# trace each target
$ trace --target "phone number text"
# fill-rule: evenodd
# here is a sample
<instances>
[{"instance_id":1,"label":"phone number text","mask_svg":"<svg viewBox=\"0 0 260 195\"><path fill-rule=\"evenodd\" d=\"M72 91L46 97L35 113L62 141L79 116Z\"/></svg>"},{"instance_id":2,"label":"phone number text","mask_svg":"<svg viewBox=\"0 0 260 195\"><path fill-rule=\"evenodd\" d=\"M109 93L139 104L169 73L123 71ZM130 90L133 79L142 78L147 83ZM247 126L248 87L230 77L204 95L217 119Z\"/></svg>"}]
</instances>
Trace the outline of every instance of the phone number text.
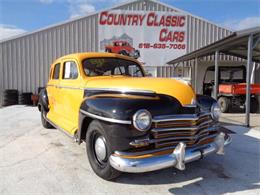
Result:
<instances>
[{"instance_id":1,"label":"phone number text","mask_svg":"<svg viewBox=\"0 0 260 195\"><path fill-rule=\"evenodd\" d=\"M150 48L157 49L185 49L186 47L186 45L184 44L173 44L157 43L151 44L153 43L140 43L138 47L141 49L152 49Z\"/></svg>"}]
</instances>

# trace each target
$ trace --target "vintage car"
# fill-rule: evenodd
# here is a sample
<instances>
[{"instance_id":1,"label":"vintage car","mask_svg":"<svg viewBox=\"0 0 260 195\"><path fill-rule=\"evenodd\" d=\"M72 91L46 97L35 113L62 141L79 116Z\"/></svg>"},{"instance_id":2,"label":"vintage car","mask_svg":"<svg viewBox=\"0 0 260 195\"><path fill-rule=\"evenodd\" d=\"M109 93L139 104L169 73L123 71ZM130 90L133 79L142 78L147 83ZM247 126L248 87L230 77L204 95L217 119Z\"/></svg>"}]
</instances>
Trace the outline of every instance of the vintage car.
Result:
<instances>
[{"instance_id":1,"label":"vintage car","mask_svg":"<svg viewBox=\"0 0 260 195\"><path fill-rule=\"evenodd\" d=\"M51 65L49 79L46 88L41 91L38 108L41 113L42 125L46 128L57 128L65 132L76 140L79 144L85 142L89 161L92 168L97 175L107 180L115 178L122 172L138 173L152 171L170 167L175 167L181 170L185 170L185 163L198 160L212 153L224 154L224 146L231 142L231 138L220 126L218 122L220 111L216 100L208 96L196 95L190 85L178 80L162 78L146 78L142 67L135 59L121 55L109 53L80 53L65 56L58 59Z\"/></svg>"},{"instance_id":2,"label":"vintage car","mask_svg":"<svg viewBox=\"0 0 260 195\"><path fill-rule=\"evenodd\" d=\"M111 53L115 53L124 55L128 56L133 57L136 59L140 57L140 54L139 50L137 50L130 45L129 42L125 41L113 41L112 45L106 45L105 47L105 51Z\"/></svg>"}]
</instances>

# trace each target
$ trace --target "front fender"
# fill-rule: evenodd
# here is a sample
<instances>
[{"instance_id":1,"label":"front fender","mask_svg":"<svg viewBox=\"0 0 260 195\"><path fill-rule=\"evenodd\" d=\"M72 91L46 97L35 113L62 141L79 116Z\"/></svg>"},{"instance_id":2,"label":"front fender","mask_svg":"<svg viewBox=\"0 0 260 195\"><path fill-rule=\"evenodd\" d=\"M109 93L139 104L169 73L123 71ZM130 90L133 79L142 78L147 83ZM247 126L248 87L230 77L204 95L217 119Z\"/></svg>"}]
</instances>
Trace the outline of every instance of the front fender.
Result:
<instances>
[{"instance_id":1,"label":"front fender","mask_svg":"<svg viewBox=\"0 0 260 195\"><path fill-rule=\"evenodd\" d=\"M151 113L152 117L155 116L186 113L186 114L195 112L194 108L185 108L181 106L180 102L176 99L172 97L165 95L160 94L150 95L137 94L103 93L88 93L80 106L78 140L80 144L84 140L86 132L87 125L94 119L101 120L103 125L105 125L104 129L106 129L111 140L114 146L115 150L123 151L132 148L129 146L129 142L135 139L140 138L140 139L149 136L149 132L142 132L135 129L132 124L132 118L135 113L140 109L146 109Z\"/></svg>"},{"instance_id":2,"label":"front fender","mask_svg":"<svg viewBox=\"0 0 260 195\"><path fill-rule=\"evenodd\" d=\"M80 109L87 112L98 116L125 121L131 121L134 114L140 109L145 109L149 111L152 116L167 115L187 113L194 113L194 110L191 108L184 108L177 99L166 95L158 94L154 96L135 95L129 94L98 94L88 97L86 97L82 103Z\"/></svg>"},{"instance_id":3,"label":"front fender","mask_svg":"<svg viewBox=\"0 0 260 195\"><path fill-rule=\"evenodd\" d=\"M197 103L200 108L201 111L207 112L211 112L211 108L212 104L218 102L215 99L209 96L197 94L196 97Z\"/></svg>"}]
</instances>

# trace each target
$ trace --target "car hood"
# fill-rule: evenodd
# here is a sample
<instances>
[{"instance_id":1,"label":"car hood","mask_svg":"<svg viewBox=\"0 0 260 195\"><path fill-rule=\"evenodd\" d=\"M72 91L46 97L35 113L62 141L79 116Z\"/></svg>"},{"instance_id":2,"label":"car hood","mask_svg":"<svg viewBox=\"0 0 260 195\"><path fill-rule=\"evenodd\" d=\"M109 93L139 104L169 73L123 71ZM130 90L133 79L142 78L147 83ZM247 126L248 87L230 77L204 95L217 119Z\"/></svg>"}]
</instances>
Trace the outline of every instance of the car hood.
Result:
<instances>
[{"instance_id":1,"label":"car hood","mask_svg":"<svg viewBox=\"0 0 260 195\"><path fill-rule=\"evenodd\" d=\"M152 91L158 94L163 94L171 96L177 99L182 105L191 104L196 97L194 92L192 88L187 84L185 82L173 79L161 78L141 77L143 78L133 77L120 77L112 76L114 77L108 76L110 77L97 77L90 79L86 84L86 89L93 88L112 89L125 91L123 90L143 90Z\"/></svg>"}]
</instances>

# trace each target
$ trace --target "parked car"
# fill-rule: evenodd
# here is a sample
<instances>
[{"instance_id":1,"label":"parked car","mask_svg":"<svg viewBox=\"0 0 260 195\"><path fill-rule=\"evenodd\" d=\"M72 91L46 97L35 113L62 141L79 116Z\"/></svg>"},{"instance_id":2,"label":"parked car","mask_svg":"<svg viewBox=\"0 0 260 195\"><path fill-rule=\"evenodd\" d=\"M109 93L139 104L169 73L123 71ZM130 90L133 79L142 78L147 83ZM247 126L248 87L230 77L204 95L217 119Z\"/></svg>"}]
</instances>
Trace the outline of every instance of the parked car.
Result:
<instances>
[{"instance_id":1,"label":"parked car","mask_svg":"<svg viewBox=\"0 0 260 195\"><path fill-rule=\"evenodd\" d=\"M111 53L115 53L124 55L136 58L136 59L140 57L140 53L139 50L137 50L130 45L127 41L115 41L111 44L113 45L109 45L105 46L105 51Z\"/></svg>"},{"instance_id":2,"label":"parked car","mask_svg":"<svg viewBox=\"0 0 260 195\"><path fill-rule=\"evenodd\" d=\"M223 154L224 146L231 142L230 136L223 131L218 122L219 114L219 108L217 102L211 97L200 95L196 96L192 88L183 82L172 79L145 77L143 69L137 60L122 55L106 53L81 53L64 56L58 59L51 65L49 80L45 89L41 91L38 107L41 114L42 125L46 128L55 127L65 132L76 140L79 144L85 141L88 159L92 168L97 175L107 180L115 178L122 172L138 173L152 171L170 167L175 167L181 170L185 170L185 164L202 158L212 153Z\"/></svg>"},{"instance_id":3,"label":"parked car","mask_svg":"<svg viewBox=\"0 0 260 195\"><path fill-rule=\"evenodd\" d=\"M219 77L218 101L221 111L225 113L230 111L234 108L238 108L242 107L243 108L245 107L246 93L246 70L245 66L232 66L234 67L226 66L221 66L219 68L219 72L218 79ZM215 81L214 79L215 69L214 65L207 68L204 76L203 85L203 94L206 95L213 96L214 87ZM259 107L259 103L257 100L256 95L260 95L260 84L251 84L251 102L250 109L252 113L258 112Z\"/></svg>"}]
</instances>

